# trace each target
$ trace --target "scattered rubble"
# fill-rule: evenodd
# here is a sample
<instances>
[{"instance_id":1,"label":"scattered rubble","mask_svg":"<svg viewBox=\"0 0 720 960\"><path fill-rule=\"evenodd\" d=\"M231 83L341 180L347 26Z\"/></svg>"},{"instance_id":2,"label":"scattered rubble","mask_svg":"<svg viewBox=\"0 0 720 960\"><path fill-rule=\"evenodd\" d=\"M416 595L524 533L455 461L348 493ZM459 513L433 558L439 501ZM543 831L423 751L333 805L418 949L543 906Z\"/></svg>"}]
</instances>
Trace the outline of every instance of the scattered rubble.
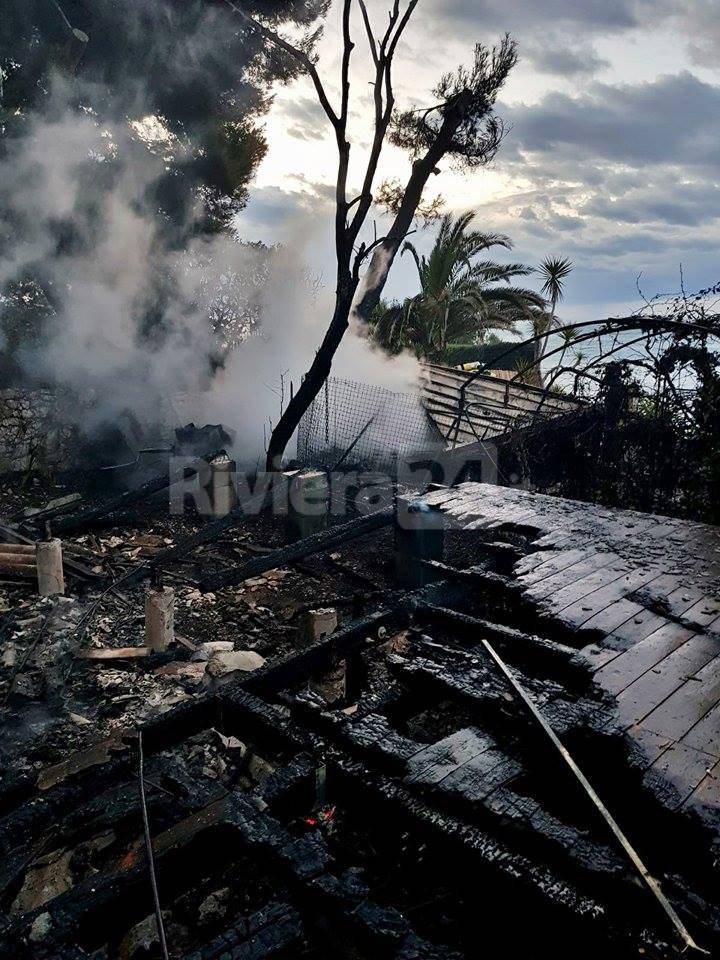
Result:
<instances>
[{"instance_id":1,"label":"scattered rubble","mask_svg":"<svg viewBox=\"0 0 720 960\"><path fill-rule=\"evenodd\" d=\"M481 639L489 638L556 731L626 813L623 827L637 838L688 922L710 937L720 918L712 899L713 869L696 827L684 824L660 852L649 843L668 824L616 722L608 700L577 667L574 647L547 634L548 626L515 603L506 552L497 533L485 542L449 531L444 542L445 581L437 561L422 588L402 589L395 576L397 543L387 522L368 526L345 552L339 532L319 534L320 550L290 544L283 520L263 514L238 520L163 566L163 588L173 594L174 621L163 643L147 643L144 584L134 573L216 522L173 516L144 501L131 521L78 529L64 537L63 548L98 579L69 578L67 596L39 597L29 581L0 584L4 721L0 736L0 954L23 960L140 960L160 957L143 835L143 810L138 791L138 728L145 744L143 779L163 920L172 955L191 960L256 960L266 957L386 957L390 960L455 960L476 955L478 913L490 917L487 948L510 955L533 954L540 923L564 931L557 956L672 957L676 948L630 869L568 781L549 759L505 679L484 654ZM512 534L513 559L533 546ZM507 928L508 907L524 920Z\"/></svg>"}]
</instances>

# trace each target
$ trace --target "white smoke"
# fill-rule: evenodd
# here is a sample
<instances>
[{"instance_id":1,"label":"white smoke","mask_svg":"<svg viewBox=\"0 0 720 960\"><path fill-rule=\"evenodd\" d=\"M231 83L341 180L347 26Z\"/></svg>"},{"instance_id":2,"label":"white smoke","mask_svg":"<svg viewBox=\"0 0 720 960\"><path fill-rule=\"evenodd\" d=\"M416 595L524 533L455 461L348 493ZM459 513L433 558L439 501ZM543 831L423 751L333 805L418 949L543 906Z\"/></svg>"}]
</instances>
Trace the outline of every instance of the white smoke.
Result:
<instances>
[{"instance_id":1,"label":"white smoke","mask_svg":"<svg viewBox=\"0 0 720 960\"><path fill-rule=\"evenodd\" d=\"M0 208L9 209L22 228L22 238L0 262L0 285L39 266L52 294L54 315L38 346L26 348L20 357L28 374L38 380L48 380L94 398L93 403L74 410L79 426L88 429L129 409L142 421L152 419L161 403L183 395L182 422L221 422L238 434L235 455L246 466L261 461L270 431L311 362L332 314L332 292L327 289L316 290L307 280L303 251L315 228L310 215L292 240L271 255L269 276L257 293L260 326L228 355L223 366L213 374L209 359L219 348L208 317L208 282L222 286L228 277L254 271L253 252L225 235L194 241L187 250L168 250L162 240L163 219L145 198L163 167L162 151L147 149L138 139L138 125L109 125L69 107L36 117L0 164ZM350 329L338 353L332 375L402 391L416 390L419 366L412 356L390 360L359 331ZM148 304L161 304L149 335L146 328Z\"/></svg>"},{"instance_id":2,"label":"white smoke","mask_svg":"<svg viewBox=\"0 0 720 960\"><path fill-rule=\"evenodd\" d=\"M233 351L223 369L217 373L202 400L203 421L223 423L237 431L234 455L245 467L254 466L263 456L271 431L311 363L333 312L333 293L326 288L317 291L307 280L302 247L299 242L286 245L275 254L261 300L262 321L259 331ZM405 392L417 392L419 380L419 363L410 353L391 359L360 330L350 327L333 362L332 376Z\"/></svg>"}]
</instances>

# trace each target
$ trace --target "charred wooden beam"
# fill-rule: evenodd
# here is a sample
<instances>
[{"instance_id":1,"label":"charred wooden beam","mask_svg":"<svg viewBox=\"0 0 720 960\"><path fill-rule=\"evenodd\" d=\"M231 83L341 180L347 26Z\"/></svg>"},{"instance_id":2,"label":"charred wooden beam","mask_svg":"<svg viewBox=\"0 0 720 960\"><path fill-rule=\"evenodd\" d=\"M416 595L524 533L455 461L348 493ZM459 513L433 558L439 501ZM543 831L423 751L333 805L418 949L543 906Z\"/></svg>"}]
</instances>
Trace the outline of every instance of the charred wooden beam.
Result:
<instances>
[{"instance_id":1,"label":"charred wooden beam","mask_svg":"<svg viewBox=\"0 0 720 960\"><path fill-rule=\"evenodd\" d=\"M575 648L534 634L530 634L512 627L478 618L450 609L432 604L420 604L415 608L415 613L421 620L453 626L460 629L462 634L471 633L477 641L478 634L502 644L511 656L517 657L519 653L524 660L543 662L559 669L564 672L585 676L586 672L574 658L578 652Z\"/></svg>"},{"instance_id":2,"label":"charred wooden beam","mask_svg":"<svg viewBox=\"0 0 720 960\"><path fill-rule=\"evenodd\" d=\"M306 680L314 671L329 669L332 664L343 659L369 636L377 636L378 628L398 616L401 605L398 601L394 606L348 623L334 633L322 638L312 645L299 653L294 653L279 661L268 665L249 675L243 680L239 682L243 689L251 691L257 695L272 693L288 685Z\"/></svg>"},{"instance_id":3,"label":"charred wooden beam","mask_svg":"<svg viewBox=\"0 0 720 960\"><path fill-rule=\"evenodd\" d=\"M96 581L101 579L99 575L95 573L83 564L66 556L63 559L63 565L66 573L85 580ZM32 547L34 552L35 545L35 541L12 527L6 525L0 524L0 539L6 543L19 544Z\"/></svg>"},{"instance_id":4,"label":"charred wooden beam","mask_svg":"<svg viewBox=\"0 0 720 960\"><path fill-rule=\"evenodd\" d=\"M37 572L34 546L20 544L0 544L0 572L20 577L35 578Z\"/></svg>"},{"instance_id":5,"label":"charred wooden beam","mask_svg":"<svg viewBox=\"0 0 720 960\"><path fill-rule=\"evenodd\" d=\"M273 569L286 566L312 555L326 551L387 526L393 521L394 512L391 508L355 519L259 557L254 558L241 564L233 569L202 580L198 586L204 591L214 591L226 586L237 584L251 577L257 576Z\"/></svg>"},{"instance_id":6,"label":"charred wooden beam","mask_svg":"<svg viewBox=\"0 0 720 960\"><path fill-rule=\"evenodd\" d=\"M128 507L134 505L167 488L176 478L169 468L160 474L150 479L134 490L126 491L95 506L81 510L64 517L57 518L52 527L56 533L75 531L112 517L113 514L124 512ZM206 463L206 457L198 462L195 472L200 469L201 463ZM208 455L207 459L212 459L218 452Z\"/></svg>"},{"instance_id":7,"label":"charred wooden beam","mask_svg":"<svg viewBox=\"0 0 720 960\"><path fill-rule=\"evenodd\" d=\"M502 574L491 571L478 567L472 567L468 569L460 569L436 560L422 560L423 565L432 570L440 577L451 579L476 585L482 585L488 587L500 587L504 590L509 590L518 593L522 592L522 584L515 580Z\"/></svg>"}]
</instances>

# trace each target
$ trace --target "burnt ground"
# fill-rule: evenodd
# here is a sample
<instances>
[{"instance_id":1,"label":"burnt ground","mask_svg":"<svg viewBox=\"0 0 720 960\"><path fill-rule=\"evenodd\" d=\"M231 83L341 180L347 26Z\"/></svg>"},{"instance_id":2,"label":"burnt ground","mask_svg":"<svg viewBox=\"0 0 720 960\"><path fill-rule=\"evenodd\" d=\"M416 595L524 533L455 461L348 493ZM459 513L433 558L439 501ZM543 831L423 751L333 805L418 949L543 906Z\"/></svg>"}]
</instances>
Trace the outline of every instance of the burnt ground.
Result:
<instances>
[{"instance_id":1,"label":"burnt ground","mask_svg":"<svg viewBox=\"0 0 720 960\"><path fill-rule=\"evenodd\" d=\"M550 755L503 680L477 647L479 635L491 638L588 774L600 783L688 924L710 942L718 929L713 854L704 835L671 821L643 786L640 762L616 726L608 697L593 687L569 645L536 622L499 586L510 559L531 548L521 532L484 540L462 529L447 533L444 562L458 568L485 566L492 578L483 589L445 581L409 595L394 580L392 528L211 594L198 591L197 580L287 542L285 523L269 515L243 519L220 539L167 566L162 582L176 590L176 645L144 659L86 660L77 654L88 649L138 647L144 642L143 586L107 586L202 525L196 516L170 517L163 497L138 505L130 519L64 536L66 552L102 578L93 583L69 576L65 599L39 600L30 583L0 584L4 721L0 742L0 955L23 958L161 958L143 835L137 730L142 730L147 801L169 956L191 960L252 960L256 958L471 958L488 949L510 957L550 951L559 956L677 956L673 933L577 787ZM217 642L261 655L266 663L255 672L212 679L205 670ZM302 627L306 610L336 606L340 625L332 636L308 644ZM66 491L38 487L3 490L0 516L15 517L22 508ZM436 606L483 618L485 626L449 617Z\"/></svg>"},{"instance_id":2,"label":"burnt ground","mask_svg":"<svg viewBox=\"0 0 720 960\"><path fill-rule=\"evenodd\" d=\"M65 551L102 578L95 587L68 577L66 596L58 601L38 598L34 583L14 582L8 577L0 583L0 610L3 650L0 668L0 694L6 706L6 721L0 737L0 761L37 769L62 757L72 745L82 746L89 736L103 736L159 713L203 690L203 674L207 660L202 644L224 642L236 650L253 650L271 662L296 650L304 612L310 609L337 606L340 622L379 592L385 592L392 569L392 532L387 529L352 543L346 551L333 551L249 580L241 586L223 589L220 595L198 591L199 578L289 542L285 520L268 514L244 518L228 534L180 559L162 575L164 584L176 590L175 633L190 644L177 643L172 654L143 661L115 660L100 665L68 656L69 646L103 649L137 647L144 643L144 583L105 594L107 585L204 526L196 516L171 517L162 494L153 502L139 506L128 524L96 525L90 530L64 537ZM0 516L16 516L24 507L40 505L66 492L62 487L36 484L27 492L7 487L1 491ZM54 676L58 660L63 660L61 676Z\"/></svg>"}]
</instances>

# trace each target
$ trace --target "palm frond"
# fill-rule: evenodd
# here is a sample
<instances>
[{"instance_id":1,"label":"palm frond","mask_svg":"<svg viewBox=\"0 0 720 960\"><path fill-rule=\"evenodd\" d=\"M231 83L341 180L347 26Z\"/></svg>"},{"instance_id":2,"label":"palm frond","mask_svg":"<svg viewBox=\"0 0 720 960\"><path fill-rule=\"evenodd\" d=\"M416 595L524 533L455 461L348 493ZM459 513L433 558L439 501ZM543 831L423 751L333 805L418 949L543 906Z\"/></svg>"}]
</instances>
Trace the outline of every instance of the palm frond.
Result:
<instances>
[{"instance_id":1,"label":"palm frond","mask_svg":"<svg viewBox=\"0 0 720 960\"><path fill-rule=\"evenodd\" d=\"M541 290L554 305L561 301L564 296L564 282L572 271L574 264L568 257L547 257L540 263L539 272L544 281Z\"/></svg>"},{"instance_id":2,"label":"palm frond","mask_svg":"<svg viewBox=\"0 0 720 960\"><path fill-rule=\"evenodd\" d=\"M537 331L549 329L554 311L547 312L548 303L544 295L518 285L518 280L534 272L532 268L520 262L504 264L479 256L495 246L511 249L512 243L507 235L471 229L476 216L472 211L456 217L448 214L442 217L435 242L428 254L421 254L412 242L405 242L402 252L413 256L421 291L399 308L395 305L375 326L376 338L393 351L410 348L420 355L430 357L442 354L449 342L480 340L492 329L512 330L519 321L529 321ZM553 264L560 285L572 266L568 260Z\"/></svg>"}]
</instances>

